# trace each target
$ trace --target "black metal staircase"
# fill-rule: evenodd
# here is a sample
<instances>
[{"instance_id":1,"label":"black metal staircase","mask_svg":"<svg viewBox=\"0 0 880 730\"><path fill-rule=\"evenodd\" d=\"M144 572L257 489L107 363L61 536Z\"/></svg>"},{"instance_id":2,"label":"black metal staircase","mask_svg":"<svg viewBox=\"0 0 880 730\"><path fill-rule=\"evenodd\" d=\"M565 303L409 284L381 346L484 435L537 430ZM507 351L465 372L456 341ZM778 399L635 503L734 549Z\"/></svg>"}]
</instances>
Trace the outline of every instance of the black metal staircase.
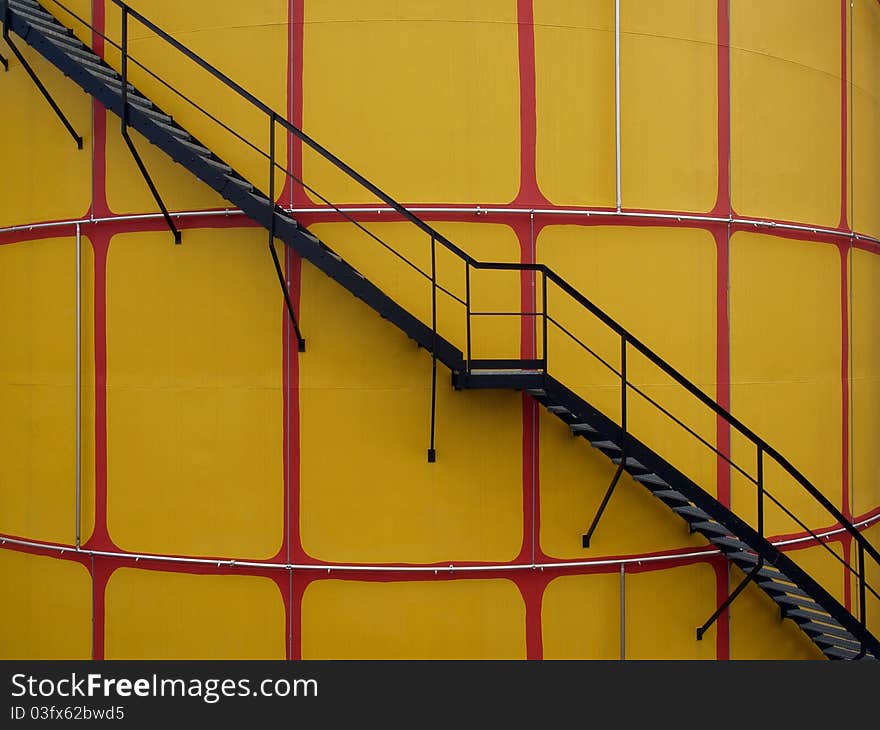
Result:
<instances>
[{"instance_id":1,"label":"black metal staircase","mask_svg":"<svg viewBox=\"0 0 880 730\"><path fill-rule=\"evenodd\" d=\"M880 598L866 580L866 559L880 564L880 553L817 488L775 450L547 266L494 263L477 261L274 111L142 15L116 0L123 13L123 29L130 17L265 114L272 132L268 153L247 142L267 160L269 194L264 193L183 128L129 83L128 62L155 76L127 54L127 32L122 32L121 45L103 37L122 52L122 72L113 69L35 0L0 0L6 31L14 32L99 102L282 241L429 351L434 359L450 369L456 389L497 388L524 390L569 427L573 435L585 439L618 466L618 475L625 470L748 576L731 598L752 581L831 659L880 659L880 644L865 625L867 594ZM376 242L415 269L430 288L432 315L430 324L421 321L273 202L275 171L284 172ZM429 272L417 266L281 165L275 157L276 127L295 137L425 235L432 263ZM634 436L627 422L628 400L636 394L655 406L749 480L755 488L757 519L750 521L738 516L675 466ZM473 309L472 276L484 271L525 272L534 278L542 295L533 312L507 313L533 322L540 358L479 360L472 356L472 320L488 313ZM627 377L627 358L636 355L651 363L755 448L756 471L744 469L652 399ZM770 502L781 508L848 570L858 583L858 618L786 554L770 543L764 531L764 505ZM616 418L598 410L548 371L548 350L554 335L568 338L583 355L601 363L620 385L620 409ZM820 505L834 524L851 534L858 564L852 567L777 499L764 483L764 463L770 460ZM566 313L576 309L621 343L616 366L571 332L575 327L551 314L548 301L566 298ZM439 281L435 253L439 246L459 260L465 292L456 295L452 285ZM464 325L458 330L439 331L437 312L438 295L462 308ZM87 27L92 28L57 0L45 0ZM200 108L196 107L241 140L236 132ZM698 632L699 639L724 606Z\"/></svg>"}]
</instances>

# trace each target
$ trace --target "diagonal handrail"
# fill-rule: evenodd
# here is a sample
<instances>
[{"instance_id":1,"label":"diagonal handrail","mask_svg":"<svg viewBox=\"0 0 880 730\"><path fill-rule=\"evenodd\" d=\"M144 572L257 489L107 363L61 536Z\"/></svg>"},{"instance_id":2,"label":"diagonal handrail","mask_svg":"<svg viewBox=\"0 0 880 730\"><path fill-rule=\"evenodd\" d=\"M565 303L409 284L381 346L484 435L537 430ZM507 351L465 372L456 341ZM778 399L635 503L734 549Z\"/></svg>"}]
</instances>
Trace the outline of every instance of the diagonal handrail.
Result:
<instances>
[{"instance_id":1,"label":"diagonal handrail","mask_svg":"<svg viewBox=\"0 0 880 730\"><path fill-rule=\"evenodd\" d=\"M469 274L469 269L529 272L542 275L544 282L551 282L622 339L624 351L628 345L633 348L754 445L760 458L766 456L772 459L790 476L855 540L858 547L859 571L845 563L852 572L858 574L863 590L865 585L864 554L868 555L880 566L880 553L852 523L807 477L776 449L710 396L546 264L487 262L477 260L383 190L250 92L122 0L112 0L115 5L234 92L302 142L348 177L356 182L463 262ZM196 108L268 158L267 154L233 130L137 61L130 60L170 88ZM118 48L118 44L96 29L59 0L48 0ZM277 168L304 186L304 182L272 159L270 163L272 171ZM439 285L434 277L433 290L441 289L461 303L461 299ZM542 312L530 313L544 318L546 344L546 322L550 317L545 308ZM402 255L372 233L366 231L392 252ZM468 294L468 332L470 332L470 299ZM624 378L622 389L635 387ZM346 215L339 208L320 196L341 214ZM424 277L433 278L414 266ZM764 493L763 485L758 484L762 498ZM546 346L543 363L546 371ZM736 465L722 454L729 463Z\"/></svg>"}]
</instances>

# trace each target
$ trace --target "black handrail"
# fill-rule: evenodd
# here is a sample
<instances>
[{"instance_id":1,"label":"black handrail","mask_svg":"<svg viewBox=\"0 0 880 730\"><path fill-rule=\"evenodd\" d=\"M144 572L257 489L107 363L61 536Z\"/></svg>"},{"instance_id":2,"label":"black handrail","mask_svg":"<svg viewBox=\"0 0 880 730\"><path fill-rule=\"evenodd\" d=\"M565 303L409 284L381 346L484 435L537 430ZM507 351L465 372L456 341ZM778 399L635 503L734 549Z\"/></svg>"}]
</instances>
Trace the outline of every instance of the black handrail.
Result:
<instances>
[{"instance_id":1,"label":"black handrail","mask_svg":"<svg viewBox=\"0 0 880 730\"><path fill-rule=\"evenodd\" d=\"M467 291L465 303L457 296L452 297L467 308L468 364L470 360L470 316L479 316L470 311L470 268L488 270L527 271L541 274L544 281L544 361L546 370L547 322L549 318L546 307L546 287L549 280L621 338L623 354L630 345L752 443L757 449L759 472L763 471L763 455L770 457L828 512L858 543L860 564L858 573L863 588L865 584L863 557L865 552L880 566L880 553L828 498L778 451L630 332L545 264L527 264L478 261L285 118L158 26L121 0L113 0L114 4L262 112L395 211L464 262ZM49 0L119 48L117 44L95 29L58 0ZM759 515L763 524L763 496L767 491L759 483ZM132 59L139 66L166 85L168 84L151 71ZM241 139L239 135L208 113L204 113ZM437 283L435 275L432 287L453 295ZM622 390L635 386L623 377ZM263 155L269 156L247 140L243 140ZM187 97L180 95L199 110L204 111ZM287 175L298 180L291 171L283 169ZM741 471L730 459L725 456L727 461ZM279 167L273 160L270 167ZM331 204L338 212L343 213L337 206ZM414 266L422 275L427 273ZM859 600L864 603L864 591ZM860 618L864 621L864 610Z\"/></svg>"}]
</instances>

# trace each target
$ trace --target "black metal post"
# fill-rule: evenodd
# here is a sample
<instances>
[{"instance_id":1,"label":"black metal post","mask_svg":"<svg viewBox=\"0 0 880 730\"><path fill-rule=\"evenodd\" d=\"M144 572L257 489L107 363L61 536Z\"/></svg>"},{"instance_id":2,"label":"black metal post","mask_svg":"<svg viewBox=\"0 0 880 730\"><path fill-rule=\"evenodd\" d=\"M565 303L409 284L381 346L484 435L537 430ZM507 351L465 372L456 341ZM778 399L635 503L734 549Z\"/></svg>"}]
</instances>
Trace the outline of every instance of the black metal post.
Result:
<instances>
[{"instance_id":1,"label":"black metal post","mask_svg":"<svg viewBox=\"0 0 880 730\"><path fill-rule=\"evenodd\" d=\"M859 594L859 617L863 634L867 634L866 615L866 583L864 553L864 543L859 540L858 547ZM867 651L867 646L863 640L860 652L855 658L860 659L864 657Z\"/></svg>"},{"instance_id":2,"label":"black metal post","mask_svg":"<svg viewBox=\"0 0 880 730\"><path fill-rule=\"evenodd\" d=\"M466 313L466 351L467 371L469 375L471 371L471 307L470 284L470 262L467 258L465 261L465 273L466 295L465 299Z\"/></svg>"},{"instance_id":3,"label":"black metal post","mask_svg":"<svg viewBox=\"0 0 880 730\"><path fill-rule=\"evenodd\" d=\"M622 434L625 436L627 432L627 341L625 334L621 334L621 424ZM625 442L620 445L625 455L626 448Z\"/></svg>"},{"instance_id":4,"label":"black metal post","mask_svg":"<svg viewBox=\"0 0 880 730\"><path fill-rule=\"evenodd\" d=\"M543 348L544 372L546 376L547 369L548 355L547 351L548 345L548 313L547 309L548 301L547 273L545 268L542 272L543 276L542 285L542 289L543 331L542 335L543 339Z\"/></svg>"},{"instance_id":5,"label":"black metal post","mask_svg":"<svg viewBox=\"0 0 880 730\"><path fill-rule=\"evenodd\" d=\"M624 468L626 457L624 454L608 488L587 533L582 536L582 544L584 548L589 548L591 539L605 510Z\"/></svg>"},{"instance_id":6,"label":"black metal post","mask_svg":"<svg viewBox=\"0 0 880 730\"><path fill-rule=\"evenodd\" d=\"M764 538L764 495L763 472L763 447L758 443L757 450L757 484L758 494L757 515L758 531L761 537Z\"/></svg>"},{"instance_id":7,"label":"black metal post","mask_svg":"<svg viewBox=\"0 0 880 730\"><path fill-rule=\"evenodd\" d=\"M283 272L274 244L276 223L275 218L275 164L274 160L276 144L275 140L276 124L276 115L274 111L270 113L269 176L268 186L269 192L269 199L271 214L270 219L268 245L278 279L284 298L288 314L298 341L298 352L306 352L306 342L300 330Z\"/></svg>"},{"instance_id":8,"label":"black metal post","mask_svg":"<svg viewBox=\"0 0 880 730\"><path fill-rule=\"evenodd\" d=\"M83 138L78 134L51 95L13 41L9 35L10 11L8 4L4 2L3 33L3 38L48 103L76 143L79 150L83 150ZM4 67L8 72L8 60L0 56Z\"/></svg>"},{"instance_id":9,"label":"black metal post","mask_svg":"<svg viewBox=\"0 0 880 730\"><path fill-rule=\"evenodd\" d=\"M432 463L436 461L435 438L436 403L437 368L437 349L436 345L437 327L437 293L436 270L436 239L432 235L431 242L432 299L432 383L431 406L430 439L430 444L427 454L428 463Z\"/></svg>"},{"instance_id":10,"label":"black metal post","mask_svg":"<svg viewBox=\"0 0 880 730\"><path fill-rule=\"evenodd\" d=\"M165 204L134 144L128 132L129 122L128 83L127 75L128 67L128 7L122 4L121 39L121 96L122 100L121 133L126 144L136 164L162 213L166 223L173 235L175 244L180 244L182 239L181 233L175 225Z\"/></svg>"},{"instance_id":11,"label":"black metal post","mask_svg":"<svg viewBox=\"0 0 880 730\"><path fill-rule=\"evenodd\" d=\"M757 564L755 566L737 587L702 626L696 629L696 637L698 641L702 639L705 633L720 616L732 603L745 588L755 577L764 564L763 556L759 556Z\"/></svg>"}]
</instances>

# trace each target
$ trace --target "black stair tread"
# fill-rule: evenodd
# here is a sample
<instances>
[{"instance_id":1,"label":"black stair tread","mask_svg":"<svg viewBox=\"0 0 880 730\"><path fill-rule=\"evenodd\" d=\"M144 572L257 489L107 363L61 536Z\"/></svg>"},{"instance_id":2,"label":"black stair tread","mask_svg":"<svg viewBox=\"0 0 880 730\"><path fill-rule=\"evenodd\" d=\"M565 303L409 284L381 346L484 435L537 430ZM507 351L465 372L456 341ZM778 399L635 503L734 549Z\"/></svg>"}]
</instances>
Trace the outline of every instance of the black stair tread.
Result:
<instances>
[{"instance_id":1,"label":"black stair tread","mask_svg":"<svg viewBox=\"0 0 880 730\"><path fill-rule=\"evenodd\" d=\"M590 441L591 444L594 448L612 451L621 451L620 447L612 441L608 440L598 440L596 441Z\"/></svg>"},{"instance_id":2,"label":"black stair tread","mask_svg":"<svg viewBox=\"0 0 880 730\"><path fill-rule=\"evenodd\" d=\"M663 479L658 475L652 472L643 474L633 475L633 479L644 484L649 484L664 487L668 487L670 486L667 481Z\"/></svg>"},{"instance_id":3,"label":"black stair tread","mask_svg":"<svg viewBox=\"0 0 880 730\"><path fill-rule=\"evenodd\" d=\"M547 392L543 389L526 389L526 393L534 397L545 397Z\"/></svg>"},{"instance_id":4,"label":"black stair tread","mask_svg":"<svg viewBox=\"0 0 880 730\"><path fill-rule=\"evenodd\" d=\"M549 405L545 406L548 412L556 414L562 414L569 413L569 410L565 406L557 405Z\"/></svg>"},{"instance_id":5,"label":"black stair tread","mask_svg":"<svg viewBox=\"0 0 880 730\"><path fill-rule=\"evenodd\" d=\"M754 566L758 563L759 557L757 554L751 553L741 553L731 557L735 560L748 563ZM780 570L765 560L762 568L777 571L778 575L783 575ZM789 580L788 578L784 578L782 579Z\"/></svg>"},{"instance_id":6,"label":"black stair tread","mask_svg":"<svg viewBox=\"0 0 880 730\"><path fill-rule=\"evenodd\" d=\"M810 597L808 593L795 585L790 585L786 583L782 583L775 580L770 580L766 581L759 581L758 585L766 591L769 592L784 593L806 597Z\"/></svg>"},{"instance_id":7,"label":"black stair tread","mask_svg":"<svg viewBox=\"0 0 880 730\"><path fill-rule=\"evenodd\" d=\"M819 623L830 622L834 625L839 626L835 619L825 612L820 613L804 608L787 608L783 610L785 616Z\"/></svg>"},{"instance_id":8,"label":"black stair tread","mask_svg":"<svg viewBox=\"0 0 880 730\"><path fill-rule=\"evenodd\" d=\"M710 516L703 510L697 507L689 505L678 506L672 507L673 511L683 516L696 518L704 521L710 519Z\"/></svg>"},{"instance_id":9,"label":"black stair tread","mask_svg":"<svg viewBox=\"0 0 880 730\"><path fill-rule=\"evenodd\" d=\"M249 192L253 191L254 187L252 184L234 175L230 174L225 174L224 177L227 181L231 182L245 190Z\"/></svg>"},{"instance_id":10,"label":"black stair tread","mask_svg":"<svg viewBox=\"0 0 880 730\"><path fill-rule=\"evenodd\" d=\"M679 492L671 489L664 489L653 491L653 495L665 501L675 501L682 504L688 505L690 504L690 500Z\"/></svg>"},{"instance_id":11,"label":"black stair tread","mask_svg":"<svg viewBox=\"0 0 880 730\"><path fill-rule=\"evenodd\" d=\"M861 652L858 650L853 650L832 646L822 648L823 653L829 656L841 659L853 659Z\"/></svg>"},{"instance_id":12,"label":"black stair tread","mask_svg":"<svg viewBox=\"0 0 880 730\"><path fill-rule=\"evenodd\" d=\"M773 600L780 604L784 604L787 606L795 606L799 608L807 609L818 613L822 613L830 616L823 607L811 599L801 596L794 596L786 594L773 595Z\"/></svg>"},{"instance_id":13,"label":"black stair tread","mask_svg":"<svg viewBox=\"0 0 880 730\"><path fill-rule=\"evenodd\" d=\"M855 641L854 636L849 632L837 624L831 625L810 620L798 621L797 622L802 630L810 634L835 636L846 640Z\"/></svg>"},{"instance_id":14,"label":"black stair tread","mask_svg":"<svg viewBox=\"0 0 880 730\"><path fill-rule=\"evenodd\" d=\"M822 633L811 637L814 643L821 644L824 646L837 646L848 649L853 650L857 652L861 650L861 643L854 639L847 639L840 637Z\"/></svg>"},{"instance_id":15,"label":"black stair tread","mask_svg":"<svg viewBox=\"0 0 880 730\"><path fill-rule=\"evenodd\" d=\"M693 528L702 532L711 532L723 536L733 537L733 534L726 527L715 521L700 521L692 523Z\"/></svg>"},{"instance_id":16,"label":"black stair tread","mask_svg":"<svg viewBox=\"0 0 880 730\"><path fill-rule=\"evenodd\" d=\"M743 541L731 536L712 536L708 538L710 542L726 550L745 551L751 550L751 547Z\"/></svg>"},{"instance_id":17,"label":"black stair tread","mask_svg":"<svg viewBox=\"0 0 880 730\"><path fill-rule=\"evenodd\" d=\"M632 457L626 457L625 468L632 468L646 470L648 469L636 459ZM615 465L620 465L623 460L621 457L616 457L611 460Z\"/></svg>"},{"instance_id":18,"label":"black stair tread","mask_svg":"<svg viewBox=\"0 0 880 730\"><path fill-rule=\"evenodd\" d=\"M572 432L577 433L596 433L596 429L591 426L592 425L585 423L580 422L576 423L572 423L568 424Z\"/></svg>"},{"instance_id":19,"label":"black stair tread","mask_svg":"<svg viewBox=\"0 0 880 730\"><path fill-rule=\"evenodd\" d=\"M218 169L223 172L228 173L232 172L232 167L221 161L209 156L203 156L199 159L204 162Z\"/></svg>"}]
</instances>

